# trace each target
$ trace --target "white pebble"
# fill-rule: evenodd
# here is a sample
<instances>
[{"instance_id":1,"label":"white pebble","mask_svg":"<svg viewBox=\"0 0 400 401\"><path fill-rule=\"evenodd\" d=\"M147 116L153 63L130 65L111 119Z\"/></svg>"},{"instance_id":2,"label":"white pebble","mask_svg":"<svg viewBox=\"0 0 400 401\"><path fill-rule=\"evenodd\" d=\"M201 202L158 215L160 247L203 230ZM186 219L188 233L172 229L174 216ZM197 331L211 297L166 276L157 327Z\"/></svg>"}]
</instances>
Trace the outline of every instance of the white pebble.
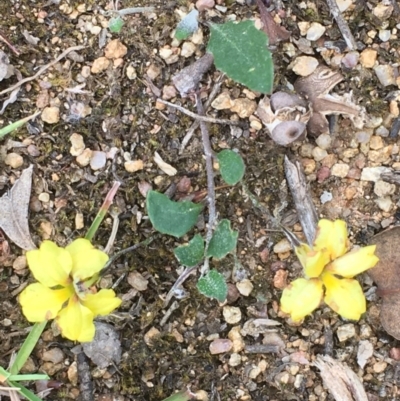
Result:
<instances>
[{"instance_id":1,"label":"white pebble","mask_svg":"<svg viewBox=\"0 0 400 401\"><path fill-rule=\"evenodd\" d=\"M241 318L242 317L240 308L231 306L226 306L223 308L223 312L224 320L229 324L236 324L240 322Z\"/></svg>"},{"instance_id":2,"label":"white pebble","mask_svg":"<svg viewBox=\"0 0 400 401\"><path fill-rule=\"evenodd\" d=\"M325 33L326 29L324 26L319 23L316 22L312 22L314 23L311 23L310 27L307 32L306 38L311 41L315 41L321 38L324 33Z\"/></svg>"},{"instance_id":3,"label":"white pebble","mask_svg":"<svg viewBox=\"0 0 400 401\"><path fill-rule=\"evenodd\" d=\"M322 149L326 150L327 149L331 146L332 141L332 137L328 134L321 134L316 140L317 145Z\"/></svg>"},{"instance_id":4,"label":"white pebble","mask_svg":"<svg viewBox=\"0 0 400 401\"><path fill-rule=\"evenodd\" d=\"M106 153L101 151L93 151L91 157L90 162L90 166L92 169L93 170L98 170L104 167L106 163Z\"/></svg>"}]
</instances>

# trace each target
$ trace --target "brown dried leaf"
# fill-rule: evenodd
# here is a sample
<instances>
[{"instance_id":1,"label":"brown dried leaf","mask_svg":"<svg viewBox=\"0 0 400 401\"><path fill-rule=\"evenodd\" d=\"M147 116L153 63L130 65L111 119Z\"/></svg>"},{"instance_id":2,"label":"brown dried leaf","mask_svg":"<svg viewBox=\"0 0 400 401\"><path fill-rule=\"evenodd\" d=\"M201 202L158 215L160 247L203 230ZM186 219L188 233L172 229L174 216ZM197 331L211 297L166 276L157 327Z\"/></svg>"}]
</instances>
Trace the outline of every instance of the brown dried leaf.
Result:
<instances>
[{"instance_id":1,"label":"brown dried leaf","mask_svg":"<svg viewBox=\"0 0 400 401\"><path fill-rule=\"evenodd\" d=\"M400 264L398 256L398 251L400 244L400 227L398 226L375 235L371 240L371 244L376 244L376 249L375 254L379 257L379 261L374 268L371 269L367 272L377 285L378 289L378 294L383 298L380 315L382 325L385 330L396 339L400 339Z\"/></svg>"},{"instance_id":2,"label":"brown dried leaf","mask_svg":"<svg viewBox=\"0 0 400 401\"><path fill-rule=\"evenodd\" d=\"M30 235L28 221L28 208L31 191L33 165L24 170L19 178L15 183L11 190L0 198L0 227L11 240L22 249L27 250L35 249L36 247L33 242Z\"/></svg>"}]
</instances>

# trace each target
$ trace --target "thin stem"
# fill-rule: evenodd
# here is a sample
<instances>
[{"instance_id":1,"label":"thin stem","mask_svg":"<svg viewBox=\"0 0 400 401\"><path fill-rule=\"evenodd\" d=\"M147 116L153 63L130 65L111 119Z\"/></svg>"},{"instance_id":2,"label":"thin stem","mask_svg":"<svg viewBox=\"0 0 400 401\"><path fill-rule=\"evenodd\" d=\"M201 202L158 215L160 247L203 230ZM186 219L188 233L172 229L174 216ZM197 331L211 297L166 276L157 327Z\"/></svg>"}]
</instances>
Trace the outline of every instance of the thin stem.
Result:
<instances>
[{"instance_id":1,"label":"thin stem","mask_svg":"<svg viewBox=\"0 0 400 401\"><path fill-rule=\"evenodd\" d=\"M205 116L203 111L203 115L201 115L194 113L187 109L183 107L167 101L160 98L158 98L157 101L164 104L174 108L196 120L200 121L201 122L205 122L219 124L223 124L243 127L243 126L247 125L243 122L239 121L234 121L226 119L218 119L210 117Z\"/></svg>"},{"instance_id":2,"label":"thin stem","mask_svg":"<svg viewBox=\"0 0 400 401\"><path fill-rule=\"evenodd\" d=\"M115 181L112 187L106 196L106 197L92 224L89 229L85 237L87 240L91 241L96 233L107 212L113 201L113 199L121 183L117 181Z\"/></svg>"},{"instance_id":3,"label":"thin stem","mask_svg":"<svg viewBox=\"0 0 400 401\"><path fill-rule=\"evenodd\" d=\"M13 375L18 374L20 370L23 366L32 352L38 341L48 321L46 321L39 323L35 323L30 332L24 341L9 371Z\"/></svg>"},{"instance_id":4,"label":"thin stem","mask_svg":"<svg viewBox=\"0 0 400 401\"><path fill-rule=\"evenodd\" d=\"M203 147L206 160L207 188L207 198L209 211L209 215L205 246L205 254L207 254L207 249L213 233L214 226L216 221L217 215L216 211L215 194L214 174L213 167L213 153L211 145L209 133L205 122L200 121L200 128L201 130ZM204 108L200 97L196 93L196 107L199 115L204 115ZM209 258L206 257L200 273L204 274L209 270Z\"/></svg>"}]
</instances>

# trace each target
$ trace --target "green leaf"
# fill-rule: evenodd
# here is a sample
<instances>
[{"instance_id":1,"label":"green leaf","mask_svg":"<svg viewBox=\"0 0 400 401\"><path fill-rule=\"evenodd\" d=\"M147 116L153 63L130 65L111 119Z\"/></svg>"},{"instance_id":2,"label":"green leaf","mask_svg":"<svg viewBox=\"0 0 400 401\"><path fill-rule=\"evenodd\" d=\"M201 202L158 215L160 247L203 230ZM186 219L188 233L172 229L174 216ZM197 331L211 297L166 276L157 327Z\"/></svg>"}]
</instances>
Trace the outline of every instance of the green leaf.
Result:
<instances>
[{"instance_id":1,"label":"green leaf","mask_svg":"<svg viewBox=\"0 0 400 401\"><path fill-rule=\"evenodd\" d=\"M220 259L224 257L236 247L237 240L238 236L238 232L231 229L231 224L229 220L223 219L218 225L214 232L209 244L207 251L207 257L214 257Z\"/></svg>"},{"instance_id":2,"label":"green leaf","mask_svg":"<svg viewBox=\"0 0 400 401\"><path fill-rule=\"evenodd\" d=\"M198 27L198 10L194 9L186 15L180 22L177 26L175 34L175 38L179 40L185 40L195 33L197 31Z\"/></svg>"},{"instance_id":3,"label":"green leaf","mask_svg":"<svg viewBox=\"0 0 400 401\"><path fill-rule=\"evenodd\" d=\"M245 170L245 165L241 156L237 153L231 150L224 150L217 154L217 158L219 162L220 168L220 172L223 179L228 185L234 185L238 183L243 177Z\"/></svg>"},{"instance_id":4,"label":"green leaf","mask_svg":"<svg viewBox=\"0 0 400 401\"><path fill-rule=\"evenodd\" d=\"M34 324L30 332L24 341L12 365L9 370L12 375L18 374L32 352L38 341L48 321L43 322Z\"/></svg>"},{"instance_id":5,"label":"green leaf","mask_svg":"<svg viewBox=\"0 0 400 401\"><path fill-rule=\"evenodd\" d=\"M30 381L41 380L45 380L49 379L49 376L46 374L19 374L17 375L10 375L8 379L8 380L15 381Z\"/></svg>"},{"instance_id":6,"label":"green leaf","mask_svg":"<svg viewBox=\"0 0 400 401\"><path fill-rule=\"evenodd\" d=\"M226 282L224 276L214 269L215 270L210 270L207 274L198 280L197 287L200 293L204 295L209 298L216 298L220 302L224 302L227 296L228 290Z\"/></svg>"},{"instance_id":7,"label":"green leaf","mask_svg":"<svg viewBox=\"0 0 400 401\"><path fill-rule=\"evenodd\" d=\"M174 249L174 253L179 262L185 266L191 267L197 265L204 257L204 241L201 235L197 233L189 242L189 243L178 247Z\"/></svg>"},{"instance_id":8,"label":"green leaf","mask_svg":"<svg viewBox=\"0 0 400 401\"><path fill-rule=\"evenodd\" d=\"M248 20L237 23L231 21L224 24L211 24L211 34L207 49L214 57L214 62L217 68L225 73L232 79L246 86L252 90L263 93L271 93L273 86L273 77L274 71L271 53L267 48L268 42L268 37L264 32L255 28L253 21Z\"/></svg>"},{"instance_id":9,"label":"green leaf","mask_svg":"<svg viewBox=\"0 0 400 401\"><path fill-rule=\"evenodd\" d=\"M10 124L0 129L0 139L1 139L6 135L11 132L24 125L25 123L34 118L40 114L40 112L37 112L27 117Z\"/></svg>"},{"instance_id":10,"label":"green leaf","mask_svg":"<svg viewBox=\"0 0 400 401\"><path fill-rule=\"evenodd\" d=\"M20 384L12 381L8 381L8 384L13 387L18 388L20 393L27 399L30 401L43 401L42 399L37 396L32 392Z\"/></svg>"},{"instance_id":11,"label":"green leaf","mask_svg":"<svg viewBox=\"0 0 400 401\"><path fill-rule=\"evenodd\" d=\"M155 191L149 191L146 201L147 210L151 223L156 230L162 233L171 235L179 238L186 234L196 223L200 212L202 209L202 205L187 201L179 202L175 202L171 200L165 195Z\"/></svg>"},{"instance_id":12,"label":"green leaf","mask_svg":"<svg viewBox=\"0 0 400 401\"><path fill-rule=\"evenodd\" d=\"M119 33L121 30L124 24L124 23L123 19L119 16L111 18L110 19L108 25L109 31L115 33Z\"/></svg>"}]
</instances>

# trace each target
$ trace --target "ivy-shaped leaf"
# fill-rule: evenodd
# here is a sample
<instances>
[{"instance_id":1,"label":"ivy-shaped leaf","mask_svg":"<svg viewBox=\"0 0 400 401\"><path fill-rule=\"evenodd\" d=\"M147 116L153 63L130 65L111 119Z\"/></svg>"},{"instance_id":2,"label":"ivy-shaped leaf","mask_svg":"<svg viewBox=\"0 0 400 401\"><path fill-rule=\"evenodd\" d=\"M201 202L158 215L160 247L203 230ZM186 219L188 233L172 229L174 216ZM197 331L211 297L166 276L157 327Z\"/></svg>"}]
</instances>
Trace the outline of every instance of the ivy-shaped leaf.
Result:
<instances>
[{"instance_id":1,"label":"ivy-shaped leaf","mask_svg":"<svg viewBox=\"0 0 400 401\"><path fill-rule=\"evenodd\" d=\"M248 20L237 23L232 21L222 24L211 24L211 34L207 49L214 57L214 62L217 68L225 73L232 79L246 86L252 90L263 93L272 93L274 69L271 52L267 49L268 43L268 37L264 32L255 28L253 21Z\"/></svg>"},{"instance_id":2,"label":"ivy-shaped leaf","mask_svg":"<svg viewBox=\"0 0 400 401\"><path fill-rule=\"evenodd\" d=\"M241 156L237 153L231 150L224 150L217 154L217 158L219 163L220 168L220 172L223 179L228 185L235 185L243 178L245 170L245 165Z\"/></svg>"},{"instance_id":3,"label":"ivy-shaped leaf","mask_svg":"<svg viewBox=\"0 0 400 401\"><path fill-rule=\"evenodd\" d=\"M197 265L204 257L204 240L200 234L196 234L189 243L178 247L174 249L174 253L179 262L185 266L190 267Z\"/></svg>"},{"instance_id":4,"label":"ivy-shaped leaf","mask_svg":"<svg viewBox=\"0 0 400 401\"><path fill-rule=\"evenodd\" d=\"M146 200L146 204L149 218L154 228L161 233L168 234L179 238L184 235L196 224L199 214L202 209L202 205L187 201L177 202L172 201L165 195L155 191L149 191Z\"/></svg>"},{"instance_id":5,"label":"ivy-shaped leaf","mask_svg":"<svg viewBox=\"0 0 400 401\"><path fill-rule=\"evenodd\" d=\"M178 40L185 40L195 33L197 31L198 27L198 10L194 9L186 15L179 23L176 29L175 36Z\"/></svg>"},{"instance_id":6,"label":"ivy-shaped leaf","mask_svg":"<svg viewBox=\"0 0 400 401\"><path fill-rule=\"evenodd\" d=\"M214 269L209 271L206 275L199 279L197 285L199 292L209 298L216 298L219 302L223 302L226 300L228 289L224 276Z\"/></svg>"},{"instance_id":7,"label":"ivy-shaped leaf","mask_svg":"<svg viewBox=\"0 0 400 401\"><path fill-rule=\"evenodd\" d=\"M238 236L238 232L231 229L231 224L229 220L223 219L218 225L214 232L209 244L207 251L207 257L214 257L218 259L221 259L236 248L237 240Z\"/></svg>"}]
</instances>

